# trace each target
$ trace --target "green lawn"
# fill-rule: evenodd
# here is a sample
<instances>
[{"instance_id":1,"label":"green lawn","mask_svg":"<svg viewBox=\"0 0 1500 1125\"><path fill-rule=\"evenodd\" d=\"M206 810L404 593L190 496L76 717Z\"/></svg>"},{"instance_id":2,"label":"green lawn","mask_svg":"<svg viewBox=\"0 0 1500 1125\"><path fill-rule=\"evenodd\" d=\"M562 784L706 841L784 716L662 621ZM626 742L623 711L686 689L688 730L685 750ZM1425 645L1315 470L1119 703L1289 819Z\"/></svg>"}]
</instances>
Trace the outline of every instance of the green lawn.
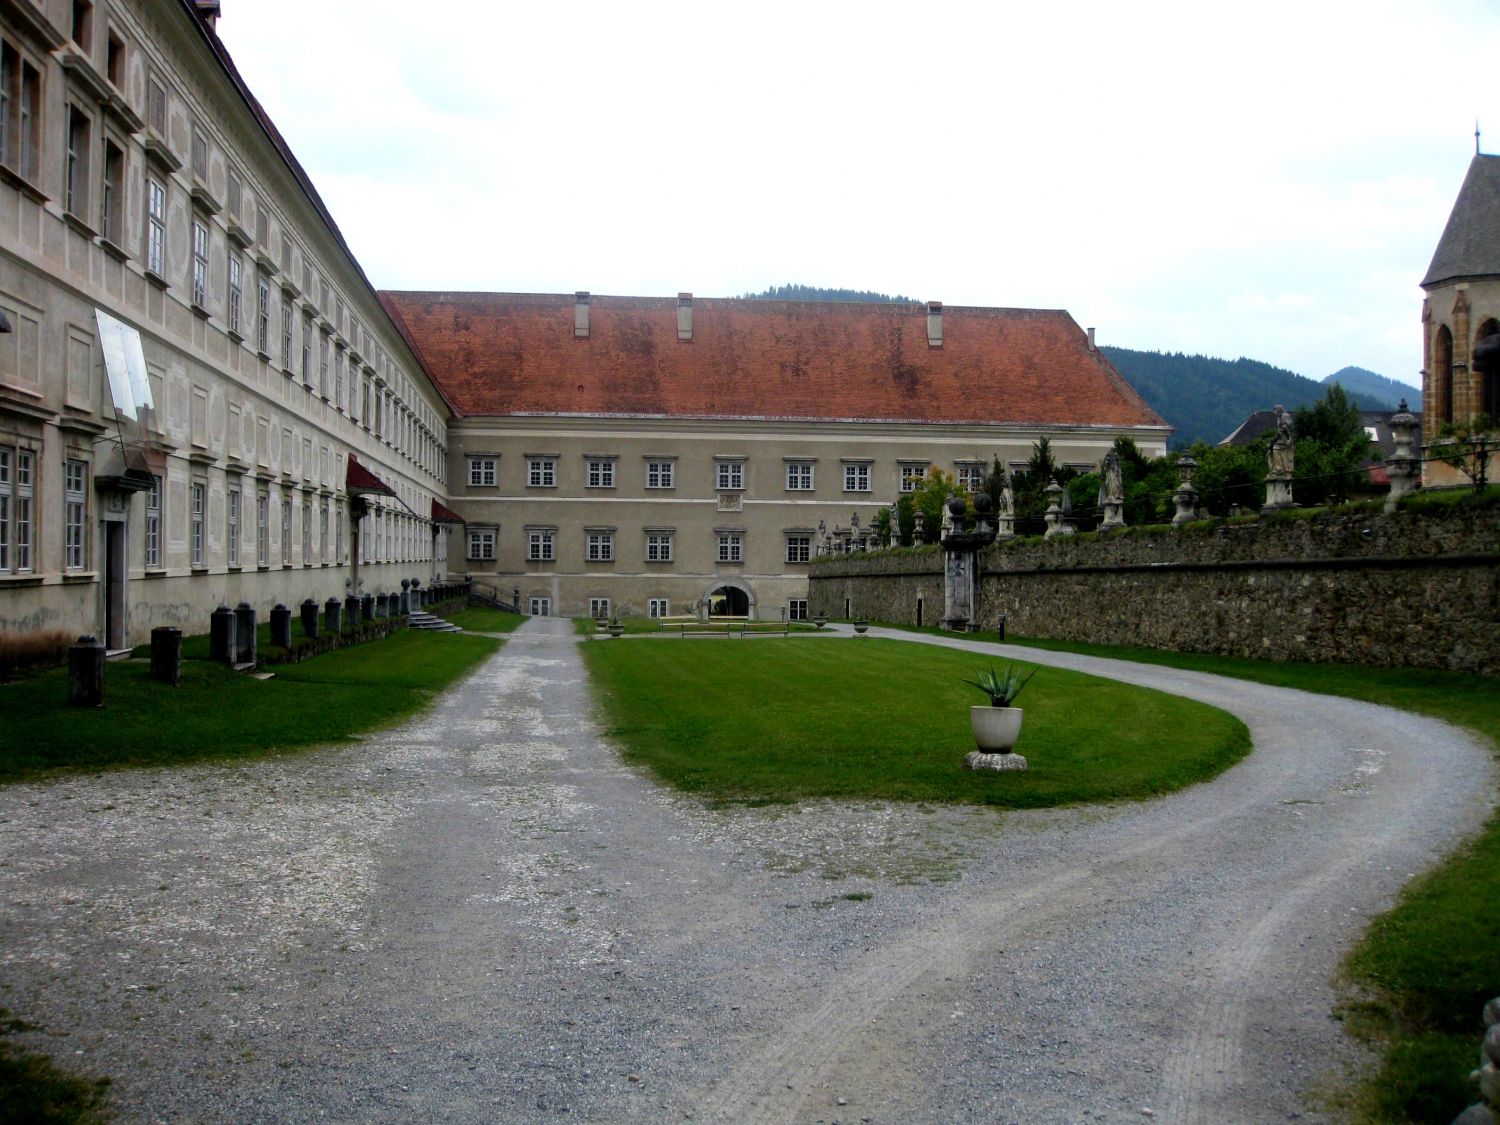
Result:
<instances>
[{"instance_id":1,"label":"green lawn","mask_svg":"<svg viewBox=\"0 0 1500 1125\"><path fill-rule=\"evenodd\" d=\"M499 633L513 631L527 619L526 615L513 613L488 607L477 606L440 614L444 619L466 630L481 632L492 632Z\"/></svg>"},{"instance_id":2,"label":"green lawn","mask_svg":"<svg viewBox=\"0 0 1500 1125\"><path fill-rule=\"evenodd\" d=\"M184 661L181 686L174 688L150 680L148 661L111 662L107 669L106 705L96 710L67 707L67 673L64 668L0 686L0 781L23 779L57 768L98 768L128 765L161 765L217 758L256 756L292 748L337 741L395 722L419 709L440 691L494 652L501 642L485 637L403 630L383 640L338 650L297 664L277 667L273 678L262 681L205 661Z\"/></svg>"},{"instance_id":3,"label":"green lawn","mask_svg":"<svg viewBox=\"0 0 1500 1125\"><path fill-rule=\"evenodd\" d=\"M1477 1097L1465 1077L1478 1063L1483 1003L1500 993L1500 817L1496 815L1479 838L1459 850L1439 868L1407 889L1394 909L1376 920L1347 959L1346 968L1358 996L1343 1012L1352 1031L1375 1042L1385 1054L1381 1069L1353 1093L1350 1109L1359 1125L1446 1125ZM1270 684L1376 702L1436 717L1471 729L1500 747L1500 680L1440 671L1268 662L1230 657L1018 639L1017 643L1217 673Z\"/></svg>"},{"instance_id":4,"label":"green lawn","mask_svg":"<svg viewBox=\"0 0 1500 1125\"><path fill-rule=\"evenodd\" d=\"M968 708L985 697L960 681L978 674L984 658L875 638L840 638L783 644L683 643L669 640L583 646L583 655L609 716L609 734L623 745L627 758L644 764L669 783L722 800L790 800L811 796L984 804L1018 808L1149 797L1213 776L1248 752L1248 734L1239 720L1205 705L1080 674L1043 668L1017 702L1027 711L1018 749L1031 763L1025 772L963 771L959 760L973 747Z\"/></svg>"}]
</instances>

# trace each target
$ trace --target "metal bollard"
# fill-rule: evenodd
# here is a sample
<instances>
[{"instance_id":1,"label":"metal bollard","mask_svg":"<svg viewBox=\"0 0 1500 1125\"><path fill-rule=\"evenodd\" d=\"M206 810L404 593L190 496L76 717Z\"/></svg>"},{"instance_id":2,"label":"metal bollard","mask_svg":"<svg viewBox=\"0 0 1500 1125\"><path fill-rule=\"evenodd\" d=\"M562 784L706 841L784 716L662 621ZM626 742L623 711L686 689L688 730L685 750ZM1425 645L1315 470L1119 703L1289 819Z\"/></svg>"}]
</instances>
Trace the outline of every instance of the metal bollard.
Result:
<instances>
[{"instance_id":1,"label":"metal bollard","mask_svg":"<svg viewBox=\"0 0 1500 1125\"><path fill-rule=\"evenodd\" d=\"M1006 635L1006 613L999 613L997 623L998 639L1004 642Z\"/></svg>"}]
</instances>

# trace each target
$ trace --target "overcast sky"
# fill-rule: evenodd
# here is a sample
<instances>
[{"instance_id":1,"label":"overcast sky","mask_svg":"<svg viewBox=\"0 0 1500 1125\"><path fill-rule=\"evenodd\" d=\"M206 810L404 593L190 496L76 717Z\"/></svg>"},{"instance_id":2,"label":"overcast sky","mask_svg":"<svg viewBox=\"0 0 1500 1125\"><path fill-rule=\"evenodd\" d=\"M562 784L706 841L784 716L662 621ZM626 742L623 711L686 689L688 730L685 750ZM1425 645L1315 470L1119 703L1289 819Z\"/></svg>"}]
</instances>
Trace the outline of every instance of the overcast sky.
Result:
<instances>
[{"instance_id":1,"label":"overcast sky","mask_svg":"<svg viewBox=\"0 0 1500 1125\"><path fill-rule=\"evenodd\" d=\"M410 0L225 0L219 30L247 80L306 167L374 284L388 288L730 296L786 282L874 290L953 304L1064 308L1108 345L1259 359L1317 378L1350 363L1419 384L1421 280L1474 150L1474 120L1489 131L1484 151L1500 152L1500 5L1488 0L1118 3L711 3L414 3Z\"/></svg>"}]
</instances>

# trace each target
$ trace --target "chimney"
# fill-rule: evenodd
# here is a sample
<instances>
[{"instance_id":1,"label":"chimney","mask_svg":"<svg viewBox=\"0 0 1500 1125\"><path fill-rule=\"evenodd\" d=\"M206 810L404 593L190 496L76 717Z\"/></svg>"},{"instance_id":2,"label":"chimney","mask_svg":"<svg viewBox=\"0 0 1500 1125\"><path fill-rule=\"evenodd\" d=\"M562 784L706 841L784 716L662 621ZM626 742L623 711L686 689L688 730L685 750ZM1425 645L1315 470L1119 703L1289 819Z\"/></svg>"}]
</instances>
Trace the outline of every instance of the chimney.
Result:
<instances>
[{"instance_id":1,"label":"chimney","mask_svg":"<svg viewBox=\"0 0 1500 1125\"><path fill-rule=\"evenodd\" d=\"M943 348L943 306L941 301L928 301L927 306L927 332L929 348Z\"/></svg>"},{"instance_id":2,"label":"chimney","mask_svg":"<svg viewBox=\"0 0 1500 1125\"><path fill-rule=\"evenodd\" d=\"M692 294L687 292L679 292L678 296L677 319L677 334L680 342L691 342L693 338L693 321Z\"/></svg>"},{"instance_id":3,"label":"chimney","mask_svg":"<svg viewBox=\"0 0 1500 1125\"><path fill-rule=\"evenodd\" d=\"M1086 329L1088 349L1091 353L1096 350L1095 331L1095 327L1089 327Z\"/></svg>"},{"instance_id":4,"label":"chimney","mask_svg":"<svg viewBox=\"0 0 1500 1125\"><path fill-rule=\"evenodd\" d=\"M216 23L221 14L221 0L194 0L194 6L202 22L211 30L216 31Z\"/></svg>"},{"instance_id":5,"label":"chimney","mask_svg":"<svg viewBox=\"0 0 1500 1125\"><path fill-rule=\"evenodd\" d=\"M588 291L576 291L575 296L574 323L574 332L575 338L587 338L590 334L590 324L589 313L590 295Z\"/></svg>"}]
</instances>

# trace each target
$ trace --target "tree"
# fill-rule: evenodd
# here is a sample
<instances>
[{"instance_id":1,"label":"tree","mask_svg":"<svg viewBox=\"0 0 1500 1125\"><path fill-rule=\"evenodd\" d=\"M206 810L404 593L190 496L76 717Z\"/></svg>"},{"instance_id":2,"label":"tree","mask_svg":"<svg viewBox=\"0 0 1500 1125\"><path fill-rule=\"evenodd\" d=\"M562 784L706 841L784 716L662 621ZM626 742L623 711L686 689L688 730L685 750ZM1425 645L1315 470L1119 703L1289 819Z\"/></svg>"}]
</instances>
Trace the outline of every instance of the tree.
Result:
<instances>
[{"instance_id":1,"label":"tree","mask_svg":"<svg viewBox=\"0 0 1500 1125\"><path fill-rule=\"evenodd\" d=\"M1299 505L1310 506L1330 501L1342 502L1368 478L1363 468L1368 459L1371 442L1359 410L1350 400L1341 385L1332 384L1321 401L1310 407L1298 407L1293 416L1293 428L1296 441L1293 489L1294 498Z\"/></svg>"},{"instance_id":2,"label":"tree","mask_svg":"<svg viewBox=\"0 0 1500 1125\"><path fill-rule=\"evenodd\" d=\"M1493 435L1497 423L1488 415L1480 415L1468 424L1445 422L1440 429L1438 441L1429 445L1428 452L1434 458L1453 467L1469 479L1476 491L1484 489L1488 482L1488 461L1498 447Z\"/></svg>"},{"instance_id":3,"label":"tree","mask_svg":"<svg viewBox=\"0 0 1500 1125\"><path fill-rule=\"evenodd\" d=\"M1045 490L1053 480L1064 486L1077 475L1077 471L1058 464L1052 452L1049 437L1043 436L1035 445L1025 468L1016 472L1012 479L1018 533L1025 531L1033 533L1040 531L1047 506Z\"/></svg>"},{"instance_id":4,"label":"tree","mask_svg":"<svg viewBox=\"0 0 1500 1125\"><path fill-rule=\"evenodd\" d=\"M914 491L900 496L897 503L902 544L914 543L915 515L918 511L923 515L925 543L937 542L942 524L944 506L949 498L956 495L968 500L969 493L952 475L932 466L920 486ZM880 515L875 516L878 527Z\"/></svg>"}]
</instances>

